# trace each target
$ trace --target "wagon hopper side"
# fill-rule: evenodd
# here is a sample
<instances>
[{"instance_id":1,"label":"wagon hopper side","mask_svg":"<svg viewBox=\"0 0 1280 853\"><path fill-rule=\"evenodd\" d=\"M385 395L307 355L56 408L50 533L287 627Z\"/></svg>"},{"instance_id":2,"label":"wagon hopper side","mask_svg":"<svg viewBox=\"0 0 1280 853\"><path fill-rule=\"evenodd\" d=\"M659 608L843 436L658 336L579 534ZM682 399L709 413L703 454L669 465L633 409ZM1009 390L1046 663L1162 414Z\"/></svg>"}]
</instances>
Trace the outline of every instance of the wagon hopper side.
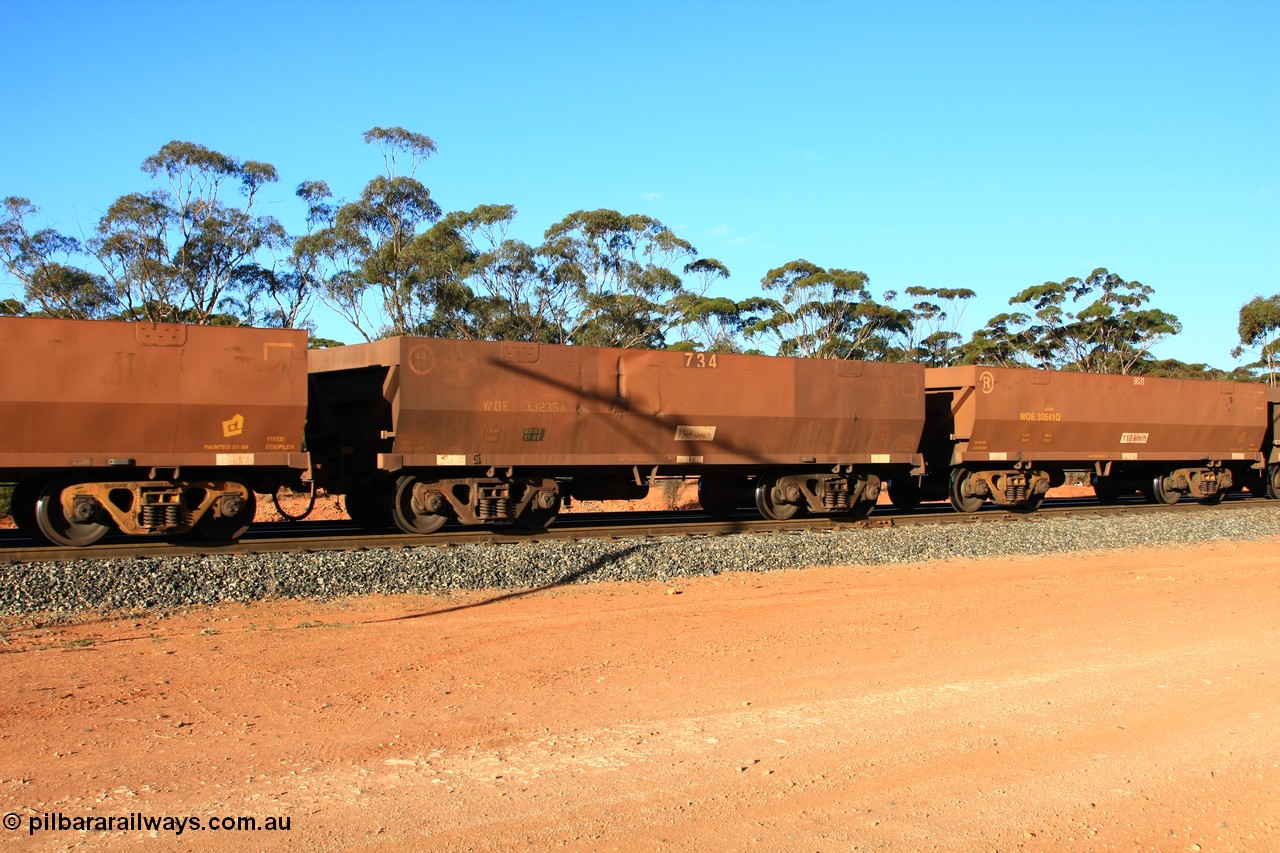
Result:
<instances>
[{"instance_id":1,"label":"wagon hopper side","mask_svg":"<svg viewBox=\"0 0 1280 853\"><path fill-rule=\"evenodd\" d=\"M298 482L308 464L301 442L306 408L306 333L301 331L3 317L0 321L3 388L0 392L0 481L15 482L14 519L24 530L63 545L90 545L112 528L138 535L201 533L215 539L236 538L254 518L254 490L272 492L280 485Z\"/></svg>"},{"instance_id":2,"label":"wagon hopper side","mask_svg":"<svg viewBox=\"0 0 1280 853\"><path fill-rule=\"evenodd\" d=\"M923 485L930 497L947 497L961 511L975 511L986 499L1013 509L1033 511L1051 486L1061 483L1066 471L1088 471L1100 499L1113 500L1120 495L1140 490L1159 503L1172 503L1187 495L1211 503L1220 501L1227 491L1242 486L1264 466L1262 447L1267 417L1266 389L1260 385L968 366L927 370L927 422L922 443L930 472Z\"/></svg>"},{"instance_id":3,"label":"wagon hopper side","mask_svg":"<svg viewBox=\"0 0 1280 853\"><path fill-rule=\"evenodd\" d=\"M621 499L642 497L658 478L699 476L703 507L720 515L753 501L766 517L785 518L802 511L869 513L883 478L921 466L916 442L923 422L923 367L714 354L604 349L533 344L400 338L311 354L312 413L307 442L320 458L316 476L328 489L346 494L349 512L376 525L389 517L404 530L429 533L453 516L466 523L514 522L536 528L551 523L564 498Z\"/></svg>"}]
</instances>

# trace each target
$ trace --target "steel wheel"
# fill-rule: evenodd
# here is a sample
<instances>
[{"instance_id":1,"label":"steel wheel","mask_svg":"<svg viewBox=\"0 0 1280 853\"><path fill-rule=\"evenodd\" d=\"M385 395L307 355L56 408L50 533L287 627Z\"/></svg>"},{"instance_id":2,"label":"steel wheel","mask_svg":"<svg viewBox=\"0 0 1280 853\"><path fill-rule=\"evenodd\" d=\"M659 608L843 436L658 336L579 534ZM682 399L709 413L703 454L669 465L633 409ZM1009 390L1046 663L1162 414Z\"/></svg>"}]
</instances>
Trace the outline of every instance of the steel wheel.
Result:
<instances>
[{"instance_id":1,"label":"steel wheel","mask_svg":"<svg viewBox=\"0 0 1280 853\"><path fill-rule=\"evenodd\" d=\"M246 488L248 498L239 501L236 513L215 517L212 506L193 526L192 531L207 540L215 542L231 542L237 540L248 530L254 519L256 512L256 496L252 490ZM220 499L225 506L229 503L226 499Z\"/></svg>"},{"instance_id":2,"label":"steel wheel","mask_svg":"<svg viewBox=\"0 0 1280 853\"><path fill-rule=\"evenodd\" d=\"M785 520L795 517L801 508L798 504L775 502L772 492L778 481L777 477L767 476L761 476L755 491L755 502L758 510L764 518L774 520Z\"/></svg>"},{"instance_id":3,"label":"steel wheel","mask_svg":"<svg viewBox=\"0 0 1280 853\"><path fill-rule=\"evenodd\" d=\"M1100 477L1093 474L1091 484L1097 498L1101 503L1110 504L1118 502L1120 495L1120 488L1112 478L1106 477Z\"/></svg>"},{"instance_id":4,"label":"steel wheel","mask_svg":"<svg viewBox=\"0 0 1280 853\"><path fill-rule=\"evenodd\" d=\"M563 503L561 497L557 492L554 496L554 502L550 507L535 508L536 497L515 520L517 526L529 530L540 530L548 528L556 519Z\"/></svg>"},{"instance_id":5,"label":"steel wheel","mask_svg":"<svg viewBox=\"0 0 1280 853\"><path fill-rule=\"evenodd\" d=\"M1152 478L1151 495L1151 500L1156 503L1164 505L1172 505L1178 503L1181 497L1181 493L1171 488L1170 483L1171 478L1165 474L1157 474Z\"/></svg>"},{"instance_id":6,"label":"steel wheel","mask_svg":"<svg viewBox=\"0 0 1280 853\"><path fill-rule=\"evenodd\" d=\"M69 519L63 510L60 498L64 489L71 487L75 483L63 481L48 484L41 490L35 505L35 521L41 535L56 544L74 547L84 547L96 543L111 529L111 525L103 521L105 514L100 507L87 512L84 519Z\"/></svg>"},{"instance_id":7,"label":"steel wheel","mask_svg":"<svg viewBox=\"0 0 1280 853\"><path fill-rule=\"evenodd\" d=\"M1280 465L1273 465L1268 470L1266 480L1266 492L1268 498L1275 499L1280 499Z\"/></svg>"},{"instance_id":8,"label":"steel wheel","mask_svg":"<svg viewBox=\"0 0 1280 853\"><path fill-rule=\"evenodd\" d=\"M981 507L984 501L983 497L967 493L966 487L969 483L971 476L970 472L963 468L955 468L951 473L949 485L949 494L952 505L958 512L969 513L977 512Z\"/></svg>"},{"instance_id":9,"label":"steel wheel","mask_svg":"<svg viewBox=\"0 0 1280 853\"><path fill-rule=\"evenodd\" d=\"M406 533L423 535L432 533L442 528L448 519L442 507L438 509L433 509L423 506L414 495L414 487L421 481L415 476L403 476L397 482L392 507L392 517L397 527Z\"/></svg>"},{"instance_id":10,"label":"steel wheel","mask_svg":"<svg viewBox=\"0 0 1280 853\"><path fill-rule=\"evenodd\" d=\"M862 498L854 501L848 513L850 517L859 520L867 518L875 508L877 500Z\"/></svg>"}]
</instances>

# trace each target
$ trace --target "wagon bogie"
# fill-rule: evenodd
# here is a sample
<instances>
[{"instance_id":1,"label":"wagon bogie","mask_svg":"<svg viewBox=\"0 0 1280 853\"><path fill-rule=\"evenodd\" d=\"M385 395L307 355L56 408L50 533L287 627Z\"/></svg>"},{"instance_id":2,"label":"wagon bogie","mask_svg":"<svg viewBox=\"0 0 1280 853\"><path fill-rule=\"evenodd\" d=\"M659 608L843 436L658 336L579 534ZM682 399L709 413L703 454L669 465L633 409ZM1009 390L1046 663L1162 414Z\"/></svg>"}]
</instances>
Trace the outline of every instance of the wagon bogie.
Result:
<instances>
[{"instance_id":1,"label":"wagon bogie","mask_svg":"<svg viewBox=\"0 0 1280 853\"><path fill-rule=\"evenodd\" d=\"M41 536L56 544L81 547L95 543L112 530L139 536L180 536L193 532L215 542L237 539L246 531L256 512L256 499L253 490L242 482L200 479L164 480L93 480L82 476L57 476L36 487L26 482L14 491L13 511L17 526L30 535Z\"/></svg>"},{"instance_id":2,"label":"wagon bogie","mask_svg":"<svg viewBox=\"0 0 1280 853\"><path fill-rule=\"evenodd\" d=\"M811 514L847 514L864 518L874 507L881 488L881 479L874 474L805 472L786 474L769 471L758 478L755 493L756 505L762 515L771 519L784 520L803 512Z\"/></svg>"},{"instance_id":3,"label":"wagon bogie","mask_svg":"<svg viewBox=\"0 0 1280 853\"><path fill-rule=\"evenodd\" d=\"M406 475L397 479L391 512L396 525L406 532L424 534L435 532L452 518L466 525L516 524L531 529L543 529L553 522L560 509L562 496L559 483L554 478L507 476L467 476L441 477L425 472L420 475Z\"/></svg>"},{"instance_id":4,"label":"wagon bogie","mask_svg":"<svg viewBox=\"0 0 1280 853\"><path fill-rule=\"evenodd\" d=\"M1053 478L1047 470L987 469L972 470L957 466L951 473L950 498L953 505L958 511L969 513L977 511L985 500L990 500L998 505L1015 511L1030 512L1039 507L1050 487Z\"/></svg>"}]
</instances>

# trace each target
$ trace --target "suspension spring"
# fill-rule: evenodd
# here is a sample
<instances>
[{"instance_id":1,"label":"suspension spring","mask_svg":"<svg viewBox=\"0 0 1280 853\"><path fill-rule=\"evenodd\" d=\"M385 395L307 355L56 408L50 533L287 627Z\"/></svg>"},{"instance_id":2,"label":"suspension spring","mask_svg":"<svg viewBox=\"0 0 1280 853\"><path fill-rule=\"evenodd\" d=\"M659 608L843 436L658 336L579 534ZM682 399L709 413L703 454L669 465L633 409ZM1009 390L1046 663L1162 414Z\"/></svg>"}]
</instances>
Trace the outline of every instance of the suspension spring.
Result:
<instances>
[{"instance_id":1,"label":"suspension spring","mask_svg":"<svg viewBox=\"0 0 1280 853\"><path fill-rule=\"evenodd\" d=\"M504 518L509 515L509 500L505 497L488 497L477 500L477 507L476 516L483 519L493 519Z\"/></svg>"},{"instance_id":2,"label":"suspension spring","mask_svg":"<svg viewBox=\"0 0 1280 853\"><path fill-rule=\"evenodd\" d=\"M846 510L851 507L851 500L847 482L842 481L838 484L829 484L823 493L822 498L824 509L831 511Z\"/></svg>"},{"instance_id":3,"label":"suspension spring","mask_svg":"<svg viewBox=\"0 0 1280 853\"><path fill-rule=\"evenodd\" d=\"M180 522L180 507L174 504L160 505L142 505L140 516L141 526L148 528L155 529L178 526Z\"/></svg>"}]
</instances>

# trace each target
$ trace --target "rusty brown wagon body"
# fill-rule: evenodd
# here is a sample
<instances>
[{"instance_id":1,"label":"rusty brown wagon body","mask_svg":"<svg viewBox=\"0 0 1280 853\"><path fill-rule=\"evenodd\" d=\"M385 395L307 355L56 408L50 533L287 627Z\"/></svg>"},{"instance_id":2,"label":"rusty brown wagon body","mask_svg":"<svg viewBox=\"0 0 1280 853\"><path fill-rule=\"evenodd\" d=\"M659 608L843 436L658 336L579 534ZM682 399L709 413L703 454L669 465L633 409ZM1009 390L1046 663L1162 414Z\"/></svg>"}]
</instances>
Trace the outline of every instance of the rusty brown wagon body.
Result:
<instances>
[{"instance_id":1,"label":"rusty brown wagon body","mask_svg":"<svg viewBox=\"0 0 1280 853\"><path fill-rule=\"evenodd\" d=\"M132 534L182 533L194 529L216 538L235 538L253 517L254 489L268 491L297 480L308 464L302 445L306 406L306 335L305 331L23 318L0 318L0 481L16 482L14 518L26 529L63 544L89 544L113 526Z\"/></svg>"},{"instance_id":2,"label":"rusty brown wagon body","mask_svg":"<svg viewBox=\"0 0 1280 853\"><path fill-rule=\"evenodd\" d=\"M1260 475L1259 491L1274 499L1280 499L1280 387L1268 387L1267 392L1268 406L1267 427L1262 447L1262 453L1267 462L1267 466Z\"/></svg>"},{"instance_id":3,"label":"rusty brown wagon body","mask_svg":"<svg viewBox=\"0 0 1280 853\"><path fill-rule=\"evenodd\" d=\"M986 498L1015 509L1034 510L1050 486L1061 482L1065 471L1088 471L1100 498L1106 500L1141 489L1158 502L1172 503L1186 494L1212 503L1256 474L1263 464L1262 447L1267 417L1267 391L1260 385L973 366L929 369L926 373L927 421L921 444L929 472L923 483L925 497L947 496L962 511L975 511Z\"/></svg>"},{"instance_id":4,"label":"rusty brown wagon body","mask_svg":"<svg viewBox=\"0 0 1280 853\"><path fill-rule=\"evenodd\" d=\"M919 468L918 439L923 421L923 367L717 354L605 349L517 343L453 341L406 337L312 352L309 446L318 458L317 483L346 494L351 515L375 525L388 516L404 529L429 533L451 516L468 523L511 520L536 528L551 522L563 498L640 498L660 476L699 476L702 502L711 512L724 513L751 499L766 517L785 518L799 511L869 513L882 478Z\"/></svg>"}]
</instances>

